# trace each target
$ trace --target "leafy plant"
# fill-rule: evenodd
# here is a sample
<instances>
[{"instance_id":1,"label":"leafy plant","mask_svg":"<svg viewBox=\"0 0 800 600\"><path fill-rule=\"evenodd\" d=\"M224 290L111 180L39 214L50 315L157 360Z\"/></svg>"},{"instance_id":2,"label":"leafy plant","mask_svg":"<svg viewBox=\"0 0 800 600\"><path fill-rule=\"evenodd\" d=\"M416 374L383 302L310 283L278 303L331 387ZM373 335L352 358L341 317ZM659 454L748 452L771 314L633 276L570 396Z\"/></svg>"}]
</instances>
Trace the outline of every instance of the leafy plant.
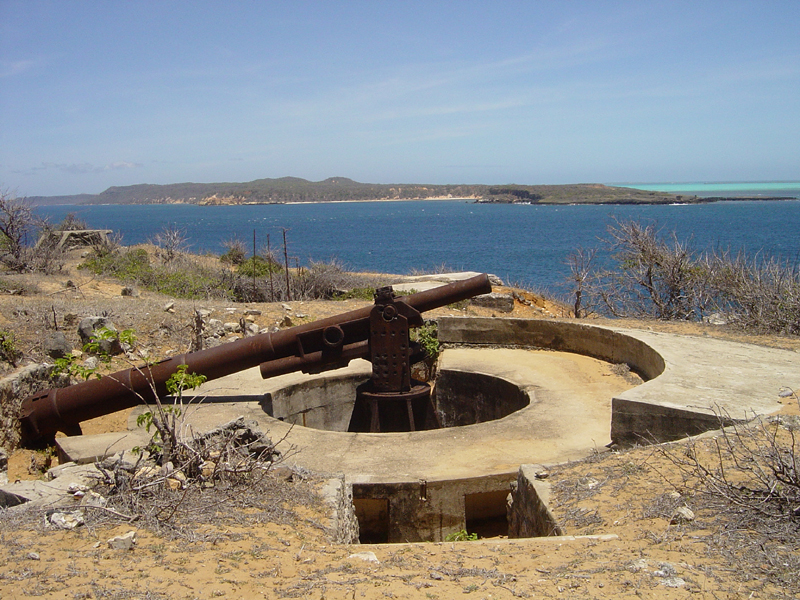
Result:
<instances>
[{"instance_id":1,"label":"leafy plant","mask_svg":"<svg viewBox=\"0 0 800 600\"><path fill-rule=\"evenodd\" d=\"M448 534L445 538L446 542L477 541L478 539L477 533L468 533L466 529L462 529L458 531Z\"/></svg>"},{"instance_id":2,"label":"leafy plant","mask_svg":"<svg viewBox=\"0 0 800 600\"><path fill-rule=\"evenodd\" d=\"M435 323L429 322L418 328L411 330L411 340L419 343L426 354L426 360L431 360L435 362L438 358L440 350L440 344L438 340L438 329Z\"/></svg>"},{"instance_id":3,"label":"leafy plant","mask_svg":"<svg viewBox=\"0 0 800 600\"><path fill-rule=\"evenodd\" d=\"M169 393L180 398L185 390L195 389L204 383L208 379L205 375L194 373L187 373L188 365L182 363L166 382L166 387Z\"/></svg>"},{"instance_id":4,"label":"leafy plant","mask_svg":"<svg viewBox=\"0 0 800 600\"><path fill-rule=\"evenodd\" d=\"M16 367L17 361L19 359L20 353L16 347L15 338L13 333L0 329L0 358L11 364L12 366Z\"/></svg>"}]
</instances>

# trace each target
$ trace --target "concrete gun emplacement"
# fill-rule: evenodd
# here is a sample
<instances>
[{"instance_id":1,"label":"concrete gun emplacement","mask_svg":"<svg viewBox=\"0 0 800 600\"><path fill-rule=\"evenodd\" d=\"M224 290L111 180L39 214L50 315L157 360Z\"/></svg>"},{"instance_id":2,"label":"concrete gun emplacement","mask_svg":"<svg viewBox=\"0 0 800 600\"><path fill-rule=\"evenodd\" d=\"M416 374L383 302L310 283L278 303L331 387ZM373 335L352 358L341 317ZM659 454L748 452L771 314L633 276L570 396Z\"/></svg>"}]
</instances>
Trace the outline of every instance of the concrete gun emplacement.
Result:
<instances>
[{"instance_id":1,"label":"concrete gun emplacement","mask_svg":"<svg viewBox=\"0 0 800 600\"><path fill-rule=\"evenodd\" d=\"M422 313L492 291L488 275L481 275L407 296L396 297L390 287L375 290L375 305L273 333L260 334L208 349L176 356L154 364L139 366L62 388L50 389L26 398L22 403L20 413L23 444L34 444L52 440L58 431L73 436L81 433L80 422L144 403L151 403L167 395L166 382L183 364L187 372L201 374L212 380L260 365L262 377L267 378L294 371L319 372L344 366L356 358L367 358L372 364L372 378L359 387L350 424L350 431L410 431L437 428L438 422L430 400L430 385L411 379L410 365L423 357L420 347L409 340L409 329L423 325Z\"/></svg>"}]
</instances>

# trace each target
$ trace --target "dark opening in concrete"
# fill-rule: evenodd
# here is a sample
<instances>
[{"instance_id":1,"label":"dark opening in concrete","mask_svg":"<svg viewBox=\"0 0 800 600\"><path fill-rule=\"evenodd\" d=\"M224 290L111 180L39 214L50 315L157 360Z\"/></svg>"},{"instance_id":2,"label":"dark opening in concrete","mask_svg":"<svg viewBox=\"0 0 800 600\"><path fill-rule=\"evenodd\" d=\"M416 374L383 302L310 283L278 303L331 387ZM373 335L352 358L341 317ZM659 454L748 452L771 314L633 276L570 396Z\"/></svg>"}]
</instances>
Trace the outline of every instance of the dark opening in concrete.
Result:
<instances>
[{"instance_id":1,"label":"dark opening in concrete","mask_svg":"<svg viewBox=\"0 0 800 600\"><path fill-rule=\"evenodd\" d=\"M389 500L385 498L364 498L360 499L356 498L353 501L355 512L359 525L359 541L362 543L388 543L389 539Z\"/></svg>"},{"instance_id":2,"label":"dark opening in concrete","mask_svg":"<svg viewBox=\"0 0 800 600\"><path fill-rule=\"evenodd\" d=\"M471 534L476 533L481 538L508 536L507 499L510 490L500 490L468 494L464 498L466 531Z\"/></svg>"},{"instance_id":3,"label":"dark opening in concrete","mask_svg":"<svg viewBox=\"0 0 800 600\"><path fill-rule=\"evenodd\" d=\"M531 401L528 392L513 382L491 375L480 373L452 370L441 370L433 386L433 405L436 412L435 420L443 427L455 427L486 422L503 418L529 405ZM364 382L364 375L344 375L315 380L291 385L268 394L262 403L265 411L271 416L296 425L329 431L347 432L350 426L358 386ZM406 403L402 403L397 407L404 419L405 426L394 428L391 423L381 423L381 431L408 431L408 420ZM414 429L431 429L420 425Z\"/></svg>"}]
</instances>

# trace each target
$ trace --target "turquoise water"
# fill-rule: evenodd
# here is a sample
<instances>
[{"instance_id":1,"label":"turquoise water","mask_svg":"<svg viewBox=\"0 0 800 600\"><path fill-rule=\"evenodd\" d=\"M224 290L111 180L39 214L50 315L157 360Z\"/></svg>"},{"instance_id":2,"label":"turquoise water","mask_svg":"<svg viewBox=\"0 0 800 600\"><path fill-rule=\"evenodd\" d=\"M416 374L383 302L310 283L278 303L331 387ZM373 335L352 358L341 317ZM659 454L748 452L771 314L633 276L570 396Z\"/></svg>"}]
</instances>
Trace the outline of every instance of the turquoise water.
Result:
<instances>
[{"instance_id":1,"label":"turquoise water","mask_svg":"<svg viewBox=\"0 0 800 600\"><path fill-rule=\"evenodd\" d=\"M259 250L266 246L268 234L273 251L282 245L282 229L286 227L290 256L305 265L314 260L340 259L349 269L401 273L447 265L453 269L491 272L510 282L557 290L569 273L565 257L577 247L597 247L615 220L633 219L655 224L665 233L673 232L699 249L722 247L798 259L800 233L800 201L747 201L665 206L617 206L583 205L556 206L477 204L463 201L427 201L231 206L158 205L112 206L57 206L36 209L56 223L72 211L94 228L112 229L121 233L125 245L145 242L168 223L184 230L192 251L222 253L224 242L238 236L251 248L254 229Z\"/></svg>"},{"instance_id":2,"label":"turquoise water","mask_svg":"<svg viewBox=\"0 0 800 600\"><path fill-rule=\"evenodd\" d=\"M729 197L788 196L800 198L800 182L739 182L727 183L723 182L717 183L659 183L637 184L619 184L630 188L652 191L660 191L679 194L696 195L702 197L716 196Z\"/></svg>"}]
</instances>

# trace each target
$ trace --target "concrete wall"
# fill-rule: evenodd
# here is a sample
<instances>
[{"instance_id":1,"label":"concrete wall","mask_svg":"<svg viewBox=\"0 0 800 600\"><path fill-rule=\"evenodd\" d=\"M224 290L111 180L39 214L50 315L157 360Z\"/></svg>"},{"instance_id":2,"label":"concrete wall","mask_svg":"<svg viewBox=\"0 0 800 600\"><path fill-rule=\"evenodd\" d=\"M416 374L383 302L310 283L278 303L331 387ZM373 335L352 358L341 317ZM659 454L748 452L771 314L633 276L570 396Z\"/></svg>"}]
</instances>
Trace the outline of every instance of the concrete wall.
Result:
<instances>
[{"instance_id":1,"label":"concrete wall","mask_svg":"<svg viewBox=\"0 0 800 600\"><path fill-rule=\"evenodd\" d=\"M632 401L620 398L612 398L611 440L616 444L623 447L639 444L659 443L681 439L725 426L730 425L735 420L722 418L708 409L697 408L693 410L662 406L652 403Z\"/></svg>"},{"instance_id":2,"label":"concrete wall","mask_svg":"<svg viewBox=\"0 0 800 600\"><path fill-rule=\"evenodd\" d=\"M350 374L345 376L317 378L282 388L268 395L267 404L271 401L273 417L295 424L321 430L347 432L356 396L356 387L365 380L364 376Z\"/></svg>"},{"instance_id":3,"label":"concrete wall","mask_svg":"<svg viewBox=\"0 0 800 600\"><path fill-rule=\"evenodd\" d=\"M359 527L354 508L352 487L343 476L328 479L322 482L320 493L324 501L329 506L330 518L326 530L332 542L346 544L357 543L359 538Z\"/></svg>"},{"instance_id":4,"label":"concrete wall","mask_svg":"<svg viewBox=\"0 0 800 600\"><path fill-rule=\"evenodd\" d=\"M486 492L505 491L504 497L510 490L514 477L507 475L496 475L485 477L453 480L386 483L353 483L353 495L356 502L360 499L388 500L388 531L384 541L391 543L428 541L436 542L444 541L447 535L466 529L466 514L465 499L467 495Z\"/></svg>"},{"instance_id":5,"label":"concrete wall","mask_svg":"<svg viewBox=\"0 0 800 600\"><path fill-rule=\"evenodd\" d=\"M440 317L438 321L438 339L442 343L515 346L546 348L590 356L616 364L625 363L646 381L661 374L665 367L663 358L649 346L639 340L611 330L573 322L525 319Z\"/></svg>"},{"instance_id":6,"label":"concrete wall","mask_svg":"<svg viewBox=\"0 0 800 600\"><path fill-rule=\"evenodd\" d=\"M517 481L513 484L508 507L509 538L521 538L565 535L564 530L560 528L548 507L550 488L548 483L536 479L537 465L521 465L518 472Z\"/></svg>"},{"instance_id":7,"label":"concrete wall","mask_svg":"<svg viewBox=\"0 0 800 600\"><path fill-rule=\"evenodd\" d=\"M527 393L516 384L497 377L480 373L450 370L440 370L437 374L433 397L435 407L442 427L453 427L480 423L500 419L529 405L531 400Z\"/></svg>"}]
</instances>

